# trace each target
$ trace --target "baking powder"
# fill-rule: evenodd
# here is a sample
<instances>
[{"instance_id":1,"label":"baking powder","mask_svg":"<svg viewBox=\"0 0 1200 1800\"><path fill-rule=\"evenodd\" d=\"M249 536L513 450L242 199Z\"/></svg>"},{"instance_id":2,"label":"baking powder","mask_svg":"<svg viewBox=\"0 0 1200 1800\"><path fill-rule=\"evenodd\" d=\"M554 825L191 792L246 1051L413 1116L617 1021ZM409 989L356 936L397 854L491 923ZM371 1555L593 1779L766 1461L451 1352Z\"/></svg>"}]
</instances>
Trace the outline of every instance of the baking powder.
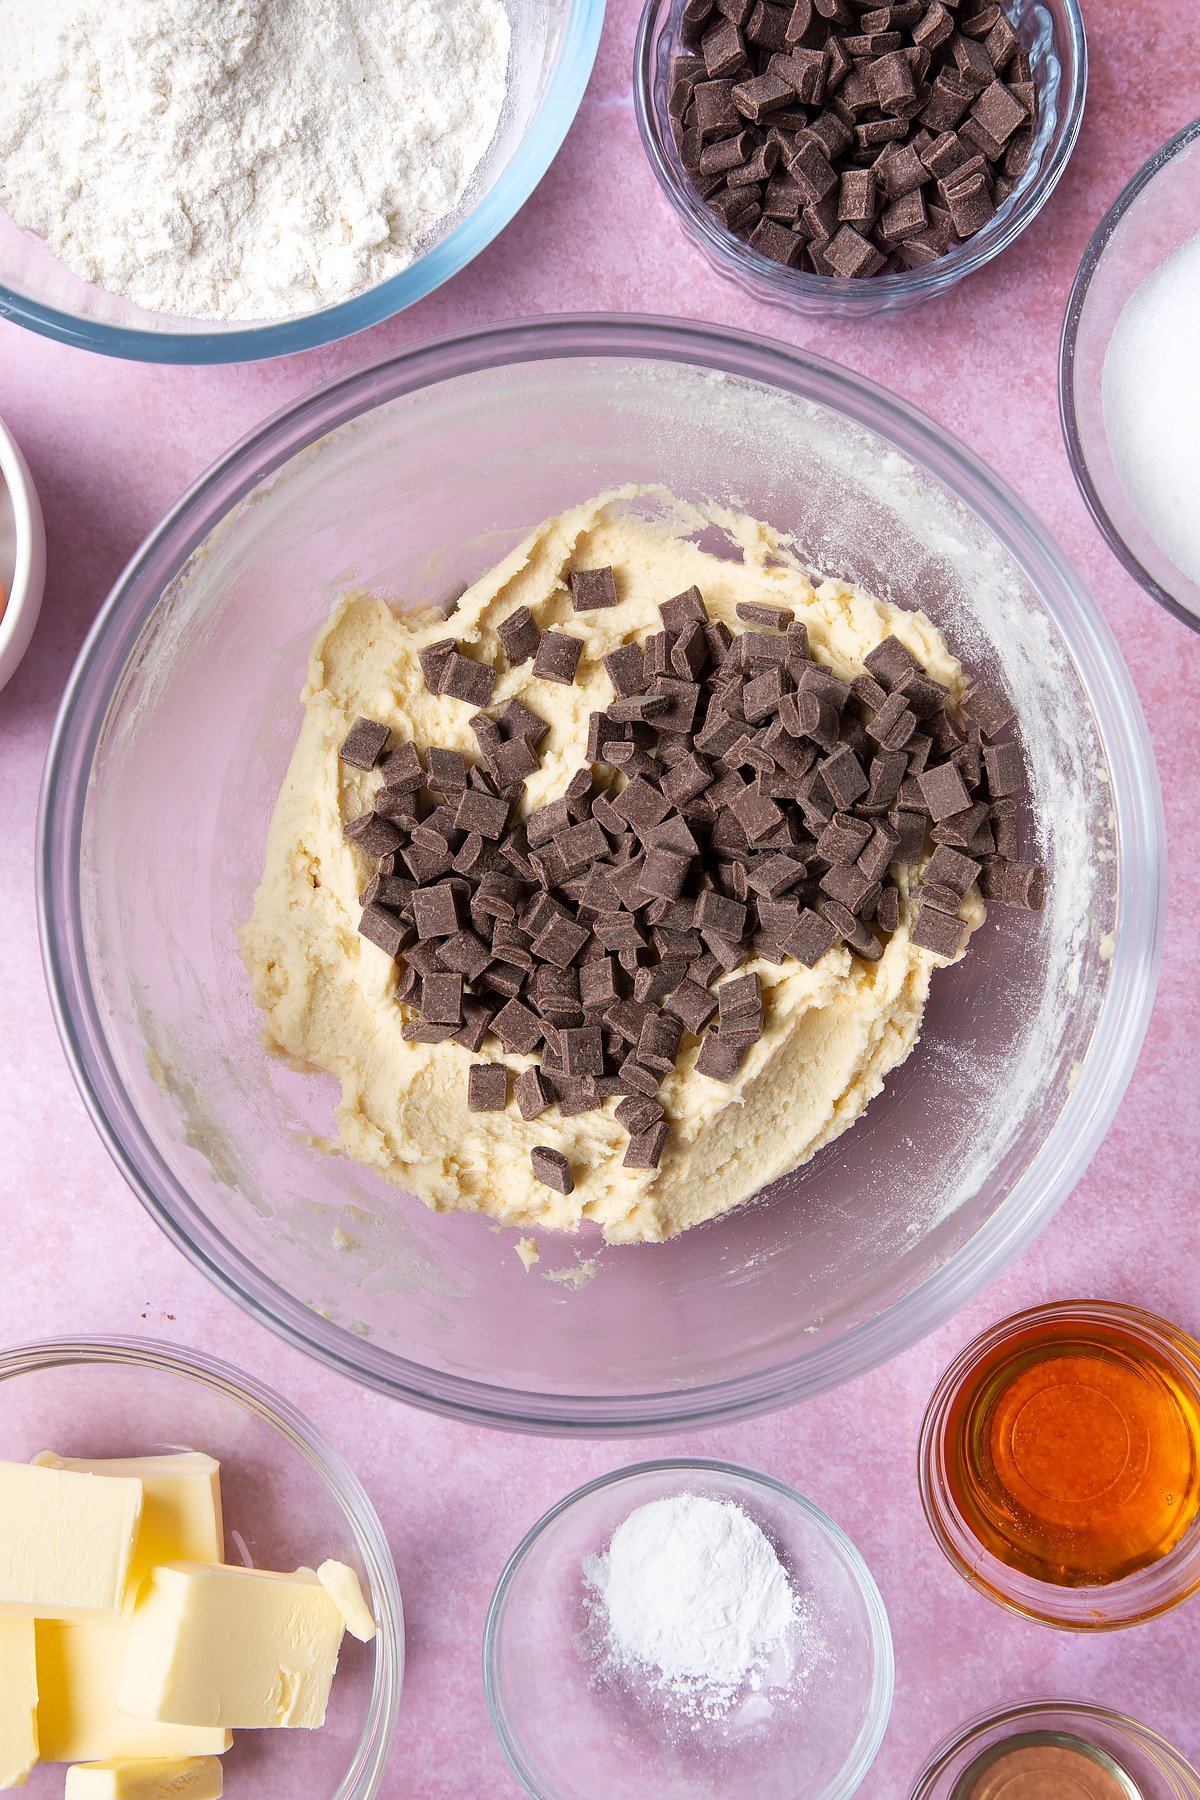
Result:
<instances>
[{"instance_id":1,"label":"baking powder","mask_svg":"<svg viewBox=\"0 0 1200 1800\"><path fill-rule=\"evenodd\" d=\"M152 310L197 319L273 319L302 313L357 293L404 268L455 206L495 133L505 96L510 26L498 0L136 0L3 0L4 105L0 108L0 205L83 279Z\"/></svg>"},{"instance_id":2,"label":"baking powder","mask_svg":"<svg viewBox=\"0 0 1200 1800\"><path fill-rule=\"evenodd\" d=\"M783 1566L766 1535L738 1505L687 1493L645 1504L629 1515L614 1533L606 1554L584 1560L584 1574L604 1623L606 1657L614 1666L639 1675L684 1711L717 1719L728 1711L744 1686L756 1687L798 1617L797 1601Z\"/></svg>"}]
</instances>

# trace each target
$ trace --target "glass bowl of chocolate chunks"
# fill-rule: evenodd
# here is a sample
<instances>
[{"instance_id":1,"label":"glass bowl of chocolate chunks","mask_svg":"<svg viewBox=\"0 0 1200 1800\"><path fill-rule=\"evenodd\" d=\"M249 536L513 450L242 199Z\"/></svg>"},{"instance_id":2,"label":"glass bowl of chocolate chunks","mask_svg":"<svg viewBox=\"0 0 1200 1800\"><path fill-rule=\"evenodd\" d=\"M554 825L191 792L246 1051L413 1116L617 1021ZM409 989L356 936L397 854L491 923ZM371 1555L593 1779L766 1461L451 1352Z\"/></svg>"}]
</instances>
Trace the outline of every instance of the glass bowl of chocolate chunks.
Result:
<instances>
[{"instance_id":1,"label":"glass bowl of chocolate chunks","mask_svg":"<svg viewBox=\"0 0 1200 1800\"><path fill-rule=\"evenodd\" d=\"M646 0L635 51L635 103L644 149L683 230L714 268L753 296L803 314L859 317L904 310L944 292L1010 246L1047 202L1073 151L1083 116L1087 74L1086 38L1077 0L907 0L883 6L857 0Z\"/></svg>"}]
</instances>

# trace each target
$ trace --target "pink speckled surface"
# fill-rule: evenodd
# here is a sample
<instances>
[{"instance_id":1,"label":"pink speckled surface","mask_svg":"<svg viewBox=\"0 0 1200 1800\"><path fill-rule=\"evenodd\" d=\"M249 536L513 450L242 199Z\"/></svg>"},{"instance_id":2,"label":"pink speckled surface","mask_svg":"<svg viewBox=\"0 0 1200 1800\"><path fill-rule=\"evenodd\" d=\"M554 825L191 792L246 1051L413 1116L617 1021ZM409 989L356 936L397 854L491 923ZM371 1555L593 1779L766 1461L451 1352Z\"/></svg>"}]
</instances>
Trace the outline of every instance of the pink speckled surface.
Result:
<instances>
[{"instance_id":1,"label":"pink speckled surface","mask_svg":"<svg viewBox=\"0 0 1200 1800\"><path fill-rule=\"evenodd\" d=\"M1055 408L1056 342L1069 281L1098 216L1147 153L1200 110L1200 16L1193 5L1166 11L1143 0L1091 0L1086 9L1094 76L1080 147L1050 207L1005 259L944 300L896 322L847 327L799 322L726 288L680 240L640 153L629 94L636 0L614 0L582 115L555 166L519 220L457 280L401 318L330 350L253 368L174 370L95 359L0 325L0 411L26 451L44 502L51 560L45 608L27 662L0 699L0 1010L5 1139L0 1161L0 1344L61 1332L133 1332L216 1349L286 1392L332 1435L366 1481L392 1538L408 1613L410 1668L386 1800L515 1794L488 1725L478 1663L483 1617L493 1582L516 1539L546 1506L579 1481L647 1453L694 1451L748 1463L796 1484L843 1523L873 1566L892 1616L899 1672L888 1741L862 1792L872 1800L901 1800L935 1741L972 1712L1042 1691L1103 1702L1142 1717L1200 1761L1194 1649L1200 1602L1136 1631L1084 1640L1007 1618L958 1581L933 1547L920 1514L913 1464L921 1410L939 1371L970 1335L1001 1314L1050 1297L1102 1294L1136 1301L1200 1332L1200 1109L1195 1104L1197 862L1200 856L1200 759L1193 707L1200 684L1200 640L1157 609L1122 574L1088 521L1064 460ZM1171 905L1162 981L1146 1047L1118 1118L1087 1176L1037 1243L963 1315L892 1365L822 1400L758 1422L659 1444L581 1446L503 1437L422 1416L357 1390L276 1342L192 1272L138 1206L102 1150L68 1076L44 993L34 922L32 851L38 779L59 693L84 632L125 559L181 490L246 429L325 378L418 339L501 317L577 308L656 311L724 321L811 347L887 383L964 437L1030 501L1083 569L1124 644L1167 778Z\"/></svg>"}]
</instances>

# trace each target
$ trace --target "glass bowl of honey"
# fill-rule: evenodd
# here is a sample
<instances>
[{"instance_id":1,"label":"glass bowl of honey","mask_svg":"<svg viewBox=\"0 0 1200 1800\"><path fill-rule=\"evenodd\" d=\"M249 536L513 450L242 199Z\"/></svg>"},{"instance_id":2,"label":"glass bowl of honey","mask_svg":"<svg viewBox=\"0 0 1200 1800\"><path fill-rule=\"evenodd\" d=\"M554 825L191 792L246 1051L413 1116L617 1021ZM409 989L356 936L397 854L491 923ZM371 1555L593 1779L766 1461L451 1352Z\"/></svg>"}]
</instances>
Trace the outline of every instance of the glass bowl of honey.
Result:
<instances>
[{"instance_id":1,"label":"glass bowl of honey","mask_svg":"<svg viewBox=\"0 0 1200 1800\"><path fill-rule=\"evenodd\" d=\"M1054 1800L1200 1800L1200 1776L1181 1754L1148 1727L1120 1713L1086 1703L1048 1700L1015 1705L971 1720L940 1745L916 1781L910 1800L1035 1800L1053 1795Z\"/></svg>"},{"instance_id":2,"label":"glass bowl of honey","mask_svg":"<svg viewBox=\"0 0 1200 1800\"><path fill-rule=\"evenodd\" d=\"M1099 1301L1070 1301L1036 1308L1003 1320L971 1343L945 1372L928 1406L920 1437L920 1486L925 1513L938 1544L963 1576L995 1602L1032 1619L1069 1630L1105 1630L1131 1625L1164 1613L1200 1588L1200 1344L1169 1322L1131 1306Z\"/></svg>"}]
</instances>

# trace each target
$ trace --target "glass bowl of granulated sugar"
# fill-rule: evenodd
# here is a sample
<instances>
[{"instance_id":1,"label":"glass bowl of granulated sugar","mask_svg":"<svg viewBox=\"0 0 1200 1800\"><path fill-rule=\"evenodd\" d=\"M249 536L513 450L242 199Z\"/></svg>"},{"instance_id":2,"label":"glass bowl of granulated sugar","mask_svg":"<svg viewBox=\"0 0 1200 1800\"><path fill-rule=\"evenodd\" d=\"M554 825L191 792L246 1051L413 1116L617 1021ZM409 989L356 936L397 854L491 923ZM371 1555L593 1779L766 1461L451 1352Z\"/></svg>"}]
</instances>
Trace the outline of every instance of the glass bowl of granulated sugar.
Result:
<instances>
[{"instance_id":1,"label":"glass bowl of granulated sugar","mask_svg":"<svg viewBox=\"0 0 1200 1800\"><path fill-rule=\"evenodd\" d=\"M1059 391L1062 426L1072 470L1093 518L1123 567L1160 604L1194 629L1200 630L1200 409L1200 317L1195 300L1200 277L1200 122L1199 118L1165 143L1135 174L1101 220L1085 252L1070 295L1061 340Z\"/></svg>"},{"instance_id":2,"label":"glass bowl of granulated sugar","mask_svg":"<svg viewBox=\"0 0 1200 1800\"><path fill-rule=\"evenodd\" d=\"M496 1588L485 1631L485 1677L492 1723L513 1771L534 1800L643 1800L647 1794L685 1800L752 1794L756 1800L843 1800L861 1787L883 1740L893 1693L893 1654L887 1616L878 1589L860 1553L835 1523L801 1495L766 1475L718 1462L676 1459L624 1468L571 1493L534 1526L513 1554Z\"/></svg>"},{"instance_id":3,"label":"glass bowl of granulated sugar","mask_svg":"<svg viewBox=\"0 0 1200 1800\"><path fill-rule=\"evenodd\" d=\"M438 287L484 249L521 208L551 163L577 111L595 57L606 0L339 0L181 0L166 8L141 1L57 0L49 27L43 0L11 0L5 11L5 104L0 116L0 315L65 342L124 358L187 364L242 361L288 354L342 338L399 312Z\"/></svg>"}]
</instances>

